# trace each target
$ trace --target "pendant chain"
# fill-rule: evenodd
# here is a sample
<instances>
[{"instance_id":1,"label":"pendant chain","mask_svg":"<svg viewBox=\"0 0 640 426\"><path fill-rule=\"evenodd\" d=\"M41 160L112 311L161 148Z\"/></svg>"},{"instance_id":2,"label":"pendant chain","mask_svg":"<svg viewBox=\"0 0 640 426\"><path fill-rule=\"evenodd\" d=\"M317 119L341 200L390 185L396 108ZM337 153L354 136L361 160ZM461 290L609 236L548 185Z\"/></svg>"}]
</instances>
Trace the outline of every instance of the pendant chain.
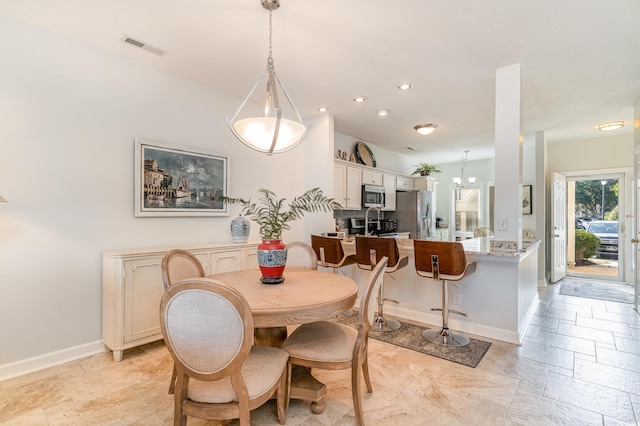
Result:
<instances>
[{"instance_id":1,"label":"pendant chain","mask_svg":"<svg viewBox=\"0 0 640 426\"><path fill-rule=\"evenodd\" d=\"M268 68L272 69L273 68L272 49L272 10L269 10L269 49L268 64Z\"/></svg>"}]
</instances>

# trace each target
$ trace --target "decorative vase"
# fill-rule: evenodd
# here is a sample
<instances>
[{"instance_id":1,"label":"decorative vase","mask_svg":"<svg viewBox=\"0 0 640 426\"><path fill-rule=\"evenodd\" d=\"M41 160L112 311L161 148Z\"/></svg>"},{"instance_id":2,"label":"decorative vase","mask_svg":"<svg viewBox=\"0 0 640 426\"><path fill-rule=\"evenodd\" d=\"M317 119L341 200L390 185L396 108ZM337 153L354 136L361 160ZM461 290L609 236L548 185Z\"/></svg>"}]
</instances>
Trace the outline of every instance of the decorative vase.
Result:
<instances>
[{"instance_id":1,"label":"decorative vase","mask_svg":"<svg viewBox=\"0 0 640 426\"><path fill-rule=\"evenodd\" d=\"M280 240L262 240L262 243L257 247L258 264L262 274L261 282L265 284L278 284L284 281L283 273L285 268L287 253L286 245Z\"/></svg>"},{"instance_id":2,"label":"decorative vase","mask_svg":"<svg viewBox=\"0 0 640 426\"><path fill-rule=\"evenodd\" d=\"M231 226L230 226L232 238L233 243L247 243L250 230L250 221L246 218L240 215L231 221Z\"/></svg>"}]
</instances>

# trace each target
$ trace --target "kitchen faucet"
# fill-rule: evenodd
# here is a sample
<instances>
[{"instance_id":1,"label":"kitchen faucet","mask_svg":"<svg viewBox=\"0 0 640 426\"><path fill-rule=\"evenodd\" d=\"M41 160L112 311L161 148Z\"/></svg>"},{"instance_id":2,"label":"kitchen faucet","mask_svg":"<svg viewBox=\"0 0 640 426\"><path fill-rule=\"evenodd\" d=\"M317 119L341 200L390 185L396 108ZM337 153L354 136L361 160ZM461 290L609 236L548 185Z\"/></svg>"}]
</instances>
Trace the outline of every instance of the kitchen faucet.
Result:
<instances>
[{"instance_id":1,"label":"kitchen faucet","mask_svg":"<svg viewBox=\"0 0 640 426\"><path fill-rule=\"evenodd\" d=\"M381 229L380 221L381 217L381 209L378 207L370 207L366 210L365 219L365 236L368 236L372 235L369 230L369 212L374 208L377 212L377 230L380 231Z\"/></svg>"}]
</instances>

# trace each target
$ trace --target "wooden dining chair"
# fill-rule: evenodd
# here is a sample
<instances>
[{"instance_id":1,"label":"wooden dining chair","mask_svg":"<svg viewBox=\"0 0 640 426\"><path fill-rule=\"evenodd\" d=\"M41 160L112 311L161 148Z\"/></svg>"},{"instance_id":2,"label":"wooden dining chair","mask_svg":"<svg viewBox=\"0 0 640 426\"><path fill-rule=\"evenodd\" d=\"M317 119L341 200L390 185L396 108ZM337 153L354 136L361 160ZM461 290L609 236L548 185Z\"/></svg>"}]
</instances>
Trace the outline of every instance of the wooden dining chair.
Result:
<instances>
[{"instance_id":1,"label":"wooden dining chair","mask_svg":"<svg viewBox=\"0 0 640 426\"><path fill-rule=\"evenodd\" d=\"M295 241L286 244L287 252L286 267L294 268L313 269L317 269L318 260L316 254L313 249L309 244L299 241Z\"/></svg>"},{"instance_id":2,"label":"wooden dining chair","mask_svg":"<svg viewBox=\"0 0 640 426\"><path fill-rule=\"evenodd\" d=\"M162 333L178 373L174 401L174 425L186 425L188 416L221 421L238 418L241 426L250 426L250 412L275 396L279 424L285 424L285 410L287 387L287 370L288 352L275 347L253 345L253 322L251 310L245 298L235 289L215 280L203 278L185 279L169 287L161 299L160 312Z\"/></svg>"},{"instance_id":3,"label":"wooden dining chair","mask_svg":"<svg viewBox=\"0 0 640 426\"><path fill-rule=\"evenodd\" d=\"M373 323L377 292L382 282L384 270L387 264L388 258L384 256L377 264L369 274L365 275L363 286L364 292L359 304L359 324L357 330L349 326L327 321L320 321L301 325L290 335L281 348L289 353L289 365L288 372L290 385L292 365L330 370L351 369L352 394L357 425L364 425L361 391L361 372L369 394L372 390L368 366L368 335ZM321 413L324 406L324 394L313 400ZM309 398L308 394L297 395L294 393L289 395L290 398L305 399Z\"/></svg>"},{"instance_id":4,"label":"wooden dining chair","mask_svg":"<svg viewBox=\"0 0 640 426\"><path fill-rule=\"evenodd\" d=\"M168 289L171 285L187 278L204 277L205 273L204 269L200 261L192 254L185 250L179 249L173 249L166 253L163 258L161 264L161 272L164 289ZM173 394L174 392L177 374L176 369L174 365L172 376L168 393Z\"/></svg>"},{"instance_id":5,"label":"wooden dining chair","mask_svg":"<svg viewBox=\"0 0 640 426\"><path fill-rule=\"evenodd\" d=\"M186 278L203 277L205 276L205 271L200 261L192 254L185 250L179 249L174 249L167 252L164 256L161 263L161 269L162 279L165 290L174 283Z\"/></svg>"}]
</instances>

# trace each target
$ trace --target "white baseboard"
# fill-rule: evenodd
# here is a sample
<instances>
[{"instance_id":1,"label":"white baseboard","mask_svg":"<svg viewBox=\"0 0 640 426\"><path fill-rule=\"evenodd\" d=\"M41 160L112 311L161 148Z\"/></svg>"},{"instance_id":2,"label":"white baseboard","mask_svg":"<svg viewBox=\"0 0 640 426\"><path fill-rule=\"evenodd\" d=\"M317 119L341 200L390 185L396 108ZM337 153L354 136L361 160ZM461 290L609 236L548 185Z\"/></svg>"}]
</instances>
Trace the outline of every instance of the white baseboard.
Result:
<instances>
[{"instance_id":1,"label":"white baseboard","mask_svg":"<svg viewBox=\"0 0 640 426\"><path fill-rule=\"evenodd\" d=\"M96 341L72 347L26 359L13 362L8 364L0 365L0 381L20 376L78 359L104 352L104 347L101 340Z\"/></svg>"}]
</instances>

